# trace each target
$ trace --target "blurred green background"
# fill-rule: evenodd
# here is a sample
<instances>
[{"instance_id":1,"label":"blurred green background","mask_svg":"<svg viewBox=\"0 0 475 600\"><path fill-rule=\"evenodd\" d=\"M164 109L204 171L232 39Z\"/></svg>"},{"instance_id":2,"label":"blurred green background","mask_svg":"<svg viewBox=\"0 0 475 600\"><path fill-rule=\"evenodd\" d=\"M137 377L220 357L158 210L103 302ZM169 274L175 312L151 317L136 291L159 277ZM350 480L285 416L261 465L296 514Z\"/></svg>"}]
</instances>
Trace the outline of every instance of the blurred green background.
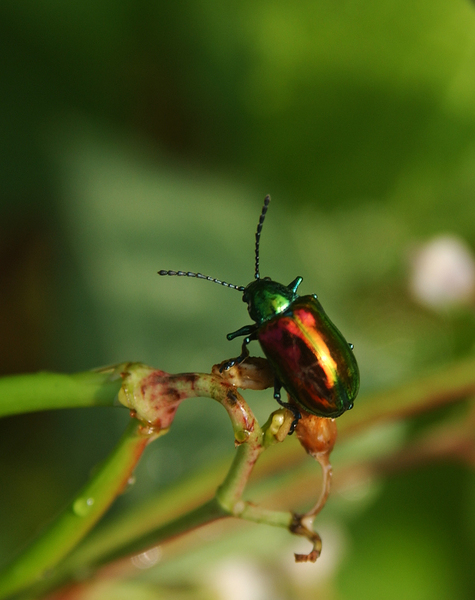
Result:
<instances>
[{"instance_id":1,"label":"blurred green background","mask_svg":"<svg viewBox=\"0 0 475 600\"><path fill-rule=\"evenodd\" d=\"M397 1L259 0L222 3L214 0L37 2L4 0L0 6L0 370L6 374L44 369L71 372L127 360L142 361L170 372L203 371L238 352L239 344L226 342L225 334L250 322L239 294L201 281L157 277L157 269L194 270L243 286L253 278L254 232L265 193L273 196L261 242L261 273L285 283L302 274L301 293L315 293L354 348L361 368L362 393L389 388L474 351L474 304L434 310L415 301L409 288L411 258L416 248L434 236L449 233L475 248L475 9L468 0ZM394 476L366 493L333 498L319 521L325 547L321 562L311 567L291 565L295 542L288 534L252 526L206 555L204 550L149 571L128 590L134 598L177 597L229 598L245 581L247 598L410 599L475 598L475 478L468 468L446 464ZM78 489L94 465L112 448L129 418L125 410L94 409L11 417L0 422L0 563L4 563ZM171 433L151 446L138 469L136 486L112 509L119 512L233 450L232 432L224 412L209 399L181 406ZM274 407L270 392L247 395L258 417L264 419ZM392 440L381 437L381 449Z\"/></svg>"}]
</instances>

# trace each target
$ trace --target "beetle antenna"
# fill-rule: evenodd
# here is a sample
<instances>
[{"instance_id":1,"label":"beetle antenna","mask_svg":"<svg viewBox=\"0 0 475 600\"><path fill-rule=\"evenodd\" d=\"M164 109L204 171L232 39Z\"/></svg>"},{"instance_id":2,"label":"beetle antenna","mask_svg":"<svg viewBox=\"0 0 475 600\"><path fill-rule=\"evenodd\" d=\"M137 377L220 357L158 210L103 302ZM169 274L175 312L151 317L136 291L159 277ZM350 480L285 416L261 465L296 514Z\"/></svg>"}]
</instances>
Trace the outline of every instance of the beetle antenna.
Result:
<instances>
[{"instance_id":1,"label":"beetle antenna","mask_svg":"<svg viewBox=\"0 0 475 600\"><path fill-rule=\"evenodd\" d=\"M168 270L161 270L157 273L162 276L182 276L202 279L216 283L229 288L242 292L246 289L242 286L238 286L204 275L200 273L188 272Z\"/></svg>"},{"instance_id":2,"label":"beetle antenna","mask_svg":"<svg viewBox=\"0 0 475 600\"><path fill-rule=\"evenodd\" d=\"M264 203L259 220L255 237L256 242L255 243L255 279L260 279L259 268L259 249L260 237L263 225L268 208L271 198L269 194L265 198Z\"/></svg>"}]
</instances>

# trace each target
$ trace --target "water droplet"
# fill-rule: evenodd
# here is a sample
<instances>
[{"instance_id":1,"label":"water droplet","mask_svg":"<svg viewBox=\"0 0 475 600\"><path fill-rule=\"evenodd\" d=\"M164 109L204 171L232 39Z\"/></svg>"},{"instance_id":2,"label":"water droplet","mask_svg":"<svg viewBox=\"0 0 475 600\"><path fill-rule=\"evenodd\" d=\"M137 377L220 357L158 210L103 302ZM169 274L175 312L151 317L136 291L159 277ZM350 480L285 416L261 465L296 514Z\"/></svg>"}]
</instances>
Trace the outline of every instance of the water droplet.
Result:
<instances>
[{"instance_id":1,"label":"water droplet","mask_svg":"<svg viewBox=\"0 0 475 600\"><path fill-rule=\"evenodd\" d=\"M236 431L235 434L235 445L239 445L246 441L249 437L251 432L249 430L243 429L242 430Z\"/></svg>"},{"instance_id":2,"label":"water droplet","mask_svg":"<svg viewBox=\"0 0 475 600\"><path fill-rule=\"evenodd\" d=\"M84 517L88 514L92 507L94 503L94 498L90 497L81 497L76 500L73 504L73 511L77 516Z\"/></svg>"},{"instance_id":3,"label":"water droplet","mask_svg":"<svg viewBox=\"0 0 475 600\"><path fill-rule=\"evenodd\" d=\"M121 493L124 494L131 490L131 489L136 482L136 477L135 475L131 475L128 479Z\"/></svg>"},{"instance_id":4,"label":"water droplet","mask_svg":"<svg viewBox=\"0 0 475 600\"><path fill-rule=\"evenodd\" d=\"M140 554L133 556L131 559L132 564L136 567L140 569L147 569L153 566L161 559L162 555L162 551L160 547L156 546Z\"/></svg>"}]
</instances>

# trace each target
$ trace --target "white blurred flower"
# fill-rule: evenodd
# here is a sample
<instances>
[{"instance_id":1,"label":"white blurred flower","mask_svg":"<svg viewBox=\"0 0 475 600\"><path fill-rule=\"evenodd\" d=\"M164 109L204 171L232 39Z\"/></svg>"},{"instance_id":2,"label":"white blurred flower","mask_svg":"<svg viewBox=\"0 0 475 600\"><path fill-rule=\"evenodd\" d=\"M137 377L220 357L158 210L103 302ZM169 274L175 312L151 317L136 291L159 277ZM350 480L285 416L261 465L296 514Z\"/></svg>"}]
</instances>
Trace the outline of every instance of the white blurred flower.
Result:
<instances>
[{"instance_id":1,"label":"white blurred flower","mask_svg":"<svg viewBox=\"0 0 475 600\"><path fill-rule=\"evenodd\" d=\"M435 309L469 304L475 301L475 262L472 250L458 237L451 235L444 235L436 237L419 248L411 259L410 290L414 298L420 303Z\"/></svg>"},{"instance_id":2,"label":"white blurred flower","mask_svg":"<svg viewBox=\"0 0 475 600\"><path fill-rule=\"evenodd\" d=\"M259 567L255 560L250 560L241 557L237 557L233 559L227 559L219 563L212 571L208 580L220 600L241 600L244 598L247 600L266 600L280 597L271 580L264 570Z\"/></svg>"}]
</instances>

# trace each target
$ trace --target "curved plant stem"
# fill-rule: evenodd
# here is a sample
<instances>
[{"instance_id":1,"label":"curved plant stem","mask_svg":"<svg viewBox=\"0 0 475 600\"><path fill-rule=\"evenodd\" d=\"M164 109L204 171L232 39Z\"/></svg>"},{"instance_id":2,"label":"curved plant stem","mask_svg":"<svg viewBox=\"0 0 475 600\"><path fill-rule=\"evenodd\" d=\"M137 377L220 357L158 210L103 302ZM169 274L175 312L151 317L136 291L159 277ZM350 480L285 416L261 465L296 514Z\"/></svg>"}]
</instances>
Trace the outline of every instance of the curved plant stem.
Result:
<instances>
[{"instance_id":1,"label":"curved plant stem","mask_svg":"<svg viewBox=\"0 0 475 600\"><path fill-rule=\"evenodd\" d=\"M190 508L191 498L201 501L216 484L224 466L220 463L213 469L209 465L190 480L150 498L131 514L123 515L86 540L66 562L73 571L85 565L106 563L116 548L145 548L149 531L153 530L161 542L167 538L158 533L168 531L172 538L174 529L183 523L182 518L176 519L175 515ZM439 406L461 401L475 394L475 359L471 359L439 369L437 373L424 376L417 380L388 392L383 392L360 398L357 408L339 418L339 435L342 440L365 430L380 422L398 421L411 415L430 411ZM258 476L262 478L281 469L290 469L301 482L301 474L294 467L303 460L302 447L292 439L284 446L278 446L273 453L264 453L258 463ZM298 481L286 481L286 487L292 487L300 501L308 502L308 483L304 482L305 494L300 494ZM245 507L245 513L241 516L257 521L265 511L260 509L257 515L252 514L252 510ZM338 487L346 478L344 464L338 471ZM438 437L434 446L440 452L442 438ZM414 459L418 454L412 448L407 454ZM348 478L355 473L355 464L349 468ZM285 513L281 523L285 523L289 513ZM454 439L458 448L460 444L456 435ZM380 459L375 456L376 464Z\"/></svg>"}]
</instances>

